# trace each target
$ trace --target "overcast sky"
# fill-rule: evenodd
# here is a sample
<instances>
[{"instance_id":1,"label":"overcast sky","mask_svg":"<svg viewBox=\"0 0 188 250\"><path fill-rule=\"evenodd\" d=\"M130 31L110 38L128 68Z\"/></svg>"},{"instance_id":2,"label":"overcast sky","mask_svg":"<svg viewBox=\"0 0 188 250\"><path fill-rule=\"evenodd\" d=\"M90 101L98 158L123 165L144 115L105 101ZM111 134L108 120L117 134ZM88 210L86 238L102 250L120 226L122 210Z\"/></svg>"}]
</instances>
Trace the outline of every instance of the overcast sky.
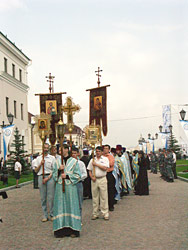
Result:
<instances>
[{"instance_id":1,"label":"overcast sky","mask_svg":"<svg viewBox=\"0 0 188 250\"><path fill-rule=\"evenodd\" d=\"M28 70L28 81L30 88L28 99L29 112L35 114L39 113L39 100L33 94L48 92L48 86L45 77L50 71L55 77L55 92L66 91L67 95L62 96L65 103L65 96L71 96L76 104L80 105L82 109L74 118L75 123L83 128L88 123L89 113L89 93L84 90L98 86L95 71L99 65L103 69L101 81L102 85L110 84L108 91L108 136L104 138L104 142L112 145L121 144L128 147L136 146L141 133L146 138L148 133L154 134L158 131L158 127L162 122L162 104L181 104L188 103L188 79L187 75L188 61L188 0L182 0L0 0L0 15L1 31L25 53L33 61ZM172 107L174 123L174 130L177 135L180 128L177 122L179 118L176 114L182 108L174 105Z\"/></svg>"}]
</instances>

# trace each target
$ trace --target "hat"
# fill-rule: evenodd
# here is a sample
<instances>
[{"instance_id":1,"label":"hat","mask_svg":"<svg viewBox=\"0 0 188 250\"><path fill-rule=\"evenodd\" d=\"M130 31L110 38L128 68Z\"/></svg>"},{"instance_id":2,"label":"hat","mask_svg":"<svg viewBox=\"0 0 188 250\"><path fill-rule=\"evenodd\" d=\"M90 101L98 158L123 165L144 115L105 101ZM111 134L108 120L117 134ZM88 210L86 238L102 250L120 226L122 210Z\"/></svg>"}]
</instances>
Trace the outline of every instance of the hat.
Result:
<instances>
[{"instance_id":1,"label":"hat","mask_svg":"<svg viewBox=\"0 0 188 250\"><path fill-rule=\"evenodd\" d=\"M111 148L111 152L114 153L116 153L116 148Z\"/></svg>"},{"instance_id":2,"label":"hat","mask_svg":"<svg viewBox=\"0 0 188 250\"><path fill-rule=\"evenodd\" d=\"M86 149L83 150L84 155L88 155L89 153L90 152Z\"/></svg>"},{"instance_id":3,"label":"hat","mask_svg":"<svg viewBox=\"0 0 188 250\"><path fill-rule=\"evenodd\" d=\"M126 150L126 148L124 147L122 149L124 153Z\"/></svg>"},{"instance_id":4,"label":"hat","mask_svg":"<svg viewBox=\"0 0 188 250\"><path fill-rule=\"evenodd\" d=\"M116 150L122 150L122 145L116 145Z\"/></svg>"}]
</instances>

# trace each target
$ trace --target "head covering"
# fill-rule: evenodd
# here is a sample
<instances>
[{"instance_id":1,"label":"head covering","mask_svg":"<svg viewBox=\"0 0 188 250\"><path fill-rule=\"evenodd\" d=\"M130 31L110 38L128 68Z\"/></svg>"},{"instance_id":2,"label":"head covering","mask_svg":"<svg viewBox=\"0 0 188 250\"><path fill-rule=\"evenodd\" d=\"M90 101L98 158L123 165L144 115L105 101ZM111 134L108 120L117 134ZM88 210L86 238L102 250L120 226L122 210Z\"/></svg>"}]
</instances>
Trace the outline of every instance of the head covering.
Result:
<instances>
[{"instance_id":1,"label":"head covering","mask_svg":"<svg viewBox=\"0 0 188 250\"><path fill-rule=\"evenodd\" d=\"M89 155L89 151L86 149L84 149L83 152L84 155Z\"/></svg>"},{"instance_id":2,"label":"head covering","mask_svg":"<svg viewBox=\"0 0 188 250\"><path fill-rule=\"evenodd\" d=\"M111 152L114 153L116 153L116 148L111 148Z\"/></svg>"},{"instance_id":3,"label":"head covering","mask_svg":"<svg viewBox=\"0 0 188 250\"><path fill-rule=\"evenodd\" d=\"M120 150L121 152L122 148L122 145L116 145L116 150Z\"/></svg>"},{"instance_id":4,"label":"head covering","mask_svg":"<svg viewBox=\"0 0 188 250\"><path fill-rule=\"evenodd\" d=\"M122 148L123 152L123 154L126 150L126 148L125 147Z\"/></svg>"}]
</instances>

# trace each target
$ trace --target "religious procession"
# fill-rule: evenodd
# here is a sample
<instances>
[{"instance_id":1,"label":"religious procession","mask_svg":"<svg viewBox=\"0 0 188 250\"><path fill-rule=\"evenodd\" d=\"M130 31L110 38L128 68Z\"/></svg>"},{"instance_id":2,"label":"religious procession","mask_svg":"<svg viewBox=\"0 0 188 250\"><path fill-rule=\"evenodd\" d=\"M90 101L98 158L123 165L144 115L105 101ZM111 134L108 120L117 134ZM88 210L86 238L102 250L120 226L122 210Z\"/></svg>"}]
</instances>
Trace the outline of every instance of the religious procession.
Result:
<instances>
[{"instance_id":1,"label":"religious procession","mask_svg":"<svg viewBox=\"0 0 188 250\"><path fill-rule=\"evenodd\" d=\"M52 83L51 75L49 79L50 84L49 89L50 93L46 94L36 94L40 96L40 114L36 118L35 132L39 135L42 143L42 155L35 155L32 164L34 179L34 188L39 189L40 193L42 212L42 222L52 221L54 236L58 238L67 236L79 238L82 226L82 208L86 199L92 199L92 209L91 220L96 220L100 217L106 221L110 220L110 213L115 210L115 205L132 192L136 195L149 195L149 184L147 172L148 168L147 160L143 151L136 150L130 154L120 143L114 147L107 144L102 145L102 133L105 137L107 133L107 92L106 88L111 85L100 86L100 67L96 72L98 77L97 88L86 90L90 92L90 111L89 124L84 128L86 142L85 148L81 149L75 145L72 139L72 132L74 128L73 115L80 110L80 106L74 104L71 97L67 97L65 105L62 105L62 93L53 93ZM64 140L66 130L68 130L70 137L69 141ZM63 123L63 112L67 117L67 123Z\"/></svg>"}]
</instances>

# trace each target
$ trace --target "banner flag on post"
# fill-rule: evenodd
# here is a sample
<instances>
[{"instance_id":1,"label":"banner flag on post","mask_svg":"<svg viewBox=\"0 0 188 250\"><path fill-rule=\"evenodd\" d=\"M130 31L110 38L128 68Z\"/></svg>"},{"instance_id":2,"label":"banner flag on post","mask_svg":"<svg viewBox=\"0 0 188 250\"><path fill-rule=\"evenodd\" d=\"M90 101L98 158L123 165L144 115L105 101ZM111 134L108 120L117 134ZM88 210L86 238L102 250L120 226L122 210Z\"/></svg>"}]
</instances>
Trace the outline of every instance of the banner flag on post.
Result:
<instances>
[{"instance_id":1,"label":"banner flag on post","mask_svg":"<svg viewBox=\"0 0 188 250\"><path fill-rule=\"evenodd\" d=\"M95 124L101 126L104 136L108 135L107 134L107 89L105 89L111 85L102 86L101 88L100 83L100 79L101 75L99 74L102 70L101 71L99 66L98 69L98 71L94 71L98 74L96 74L98 77L98 88L88 89L85 91L90 91L90 99L89 106L90 104L89 117L89 123L90 125L95 122ZM101 124L102 122L102 126Z\"/></svg>"},{"instance_id":2,"label":"banner flag on post","mask_svg":"<svg viewBox=\"0 0 188 250\"><path fill-rule=\"evenodd\" d=\"M188 140L188 121L184 120L180 120L181 125Z\"/></svg>"},{"instance_id":3,"label":"banner flag on post","mask_svg":"<svg viewBox=\"0 0 188 250\"><path fill-rule=\"evenodd\" d=\"M4 162L6 159L8 149L8 147L12 134L13 130L15 125L9 125L11 126L7 126L3 128L2 127L3 133L3 139L4 155Z\"/></svg>"},{"instance_id":4,"label":"banner flag on post","mask_svg":"<svg viewBox=\"0 0 188 250\"><path fill-rule=\"evenodd\" d=\"M161 108L163 108L163 114L162 112L163 122L164 132L170 132L169 125L171 125L171 105L165 105Z\"/></svg>"},{"instance_id":5,"label":"banner flag on post","mask_svg":"<svg viewBox=\"0 0 188 250\"><path fill-rule=\"evenodd\" d=\"M56 137L55 124L59 121L60 117L63 121L62 112L61 114L62 100L62 94L64 94L67 92L62 92L58 93L54 93L40 94L36 94L34 95L39 95L40 99L40 113L44 113L50 115L51 115L51 133L49 136L49 140L52 145L54 145L56 141Z\"/></svg>"},{"instance_id":6,"label":"banner flag on post","mask_svg":"<svg viewBox=\"0 0 188 250\"><path fill-rule=\"evenodd\" d=\"M168 133L160 132L159 135L162 141L162 144L163 148L167 149L168 147L168 142L170 134L171 133Z\"/></svg>"}]
</instances>

